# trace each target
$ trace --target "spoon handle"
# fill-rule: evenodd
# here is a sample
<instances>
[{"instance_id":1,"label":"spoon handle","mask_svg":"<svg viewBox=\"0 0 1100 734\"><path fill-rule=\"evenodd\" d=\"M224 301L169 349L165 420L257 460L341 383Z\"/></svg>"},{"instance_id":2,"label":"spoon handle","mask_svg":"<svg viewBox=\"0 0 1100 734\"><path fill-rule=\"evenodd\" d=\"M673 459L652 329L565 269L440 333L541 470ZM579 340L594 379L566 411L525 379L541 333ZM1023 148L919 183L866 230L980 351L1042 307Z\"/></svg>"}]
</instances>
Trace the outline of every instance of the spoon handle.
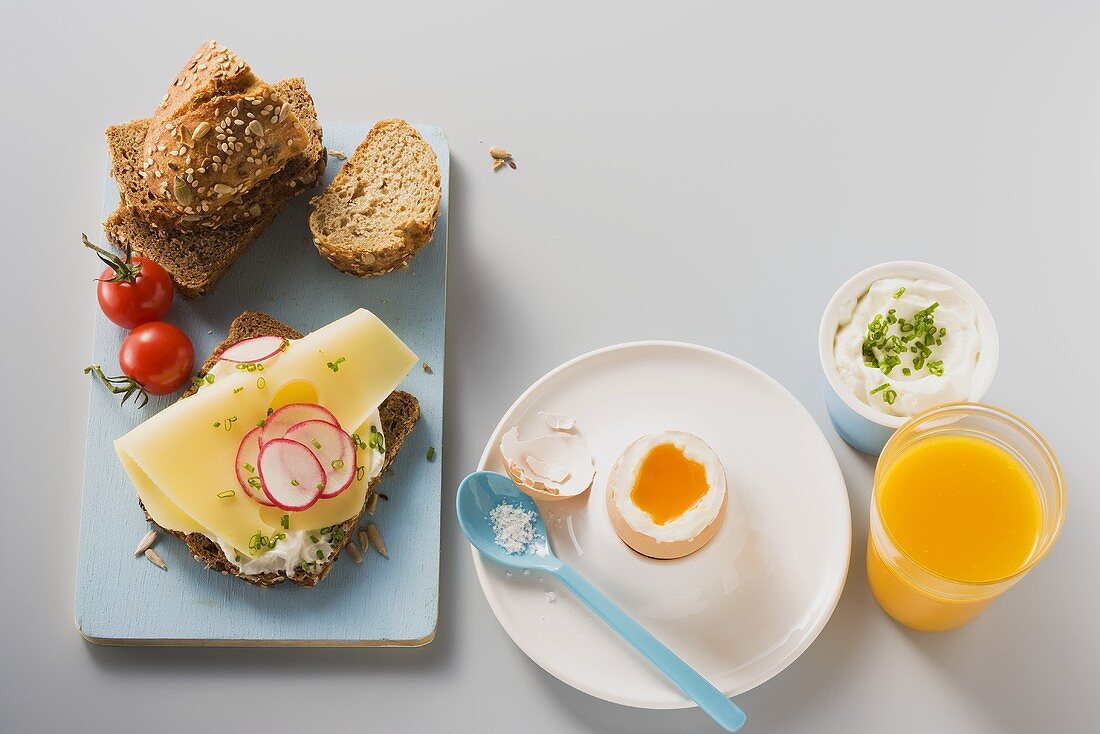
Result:
<instances>
[{"instance_id":1,"label":"spoon handle","mask_svg":"<svg viewBox=\"0 0 1100 734\"><path fill-rule=\"evenodd\" d=\"M648 632L606 596L592 585L567 564L551 572L582 601L670 679L683 693L695 701L703 711L728 732L736 732L745 724L746 717L742 710L691 667Z\"/></svg>"}]
</instances>

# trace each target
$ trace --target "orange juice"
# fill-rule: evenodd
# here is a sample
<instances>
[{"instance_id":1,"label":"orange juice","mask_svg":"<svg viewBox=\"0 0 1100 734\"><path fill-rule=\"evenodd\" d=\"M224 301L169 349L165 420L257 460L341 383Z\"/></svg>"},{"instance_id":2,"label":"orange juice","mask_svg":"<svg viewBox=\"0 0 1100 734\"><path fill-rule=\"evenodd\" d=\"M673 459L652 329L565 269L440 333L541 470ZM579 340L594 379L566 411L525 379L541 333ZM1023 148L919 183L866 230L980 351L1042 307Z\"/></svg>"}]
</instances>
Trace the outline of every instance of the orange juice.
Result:
<instances>
[{"instance_id":1,"label":"orange juice","mask_svg":"<svg viewBox=\"0 0 1100 734\"><path fill-rule=\"evenodd\" d=\"M972 620L1006 587L1005 582L1028 568L1044 536L1044 510L1041 492L1025 463L987 438L943 432L911 442L890 456L883 451L884 465L877 474L871 533L867 549L867 574L871 589L884 610L902 624L929 632L953 628Z\"/></svg>"}]
</instances>

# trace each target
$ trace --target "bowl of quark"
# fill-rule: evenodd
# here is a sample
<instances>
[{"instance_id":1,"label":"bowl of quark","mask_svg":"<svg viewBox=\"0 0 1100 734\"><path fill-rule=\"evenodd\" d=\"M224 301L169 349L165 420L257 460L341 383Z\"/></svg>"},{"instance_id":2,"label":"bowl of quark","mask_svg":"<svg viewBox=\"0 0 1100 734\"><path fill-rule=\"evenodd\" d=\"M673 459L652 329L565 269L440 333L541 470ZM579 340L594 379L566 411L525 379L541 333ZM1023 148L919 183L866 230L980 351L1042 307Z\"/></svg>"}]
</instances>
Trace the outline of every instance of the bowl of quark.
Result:
<instances>
[{"instance_id":1,"label":"bowl of quark","mask_svg":"<svg viewBox=\"0 0 1100 734\"><path fill-rule=\"evenodd\" d=\"M894 432L915 414L939 404L959 401L980 402L992 382L999 358L999 338L993 316L981 296L963 279L940 267L916 261L897 261L878 264L855 275L835 292L824 312L819 329L819 358L826 379L825 402L832 423L843 440L861 452L877 456ZM935 323L934 340L911 337L913 322ZM873 344L894 336L898 349L886 353ZM875 334L870 324L880 316ZM893 367L886 360L900 360ZM909 324L909 334L901 330Z\"/></svg>"}]
</instances>

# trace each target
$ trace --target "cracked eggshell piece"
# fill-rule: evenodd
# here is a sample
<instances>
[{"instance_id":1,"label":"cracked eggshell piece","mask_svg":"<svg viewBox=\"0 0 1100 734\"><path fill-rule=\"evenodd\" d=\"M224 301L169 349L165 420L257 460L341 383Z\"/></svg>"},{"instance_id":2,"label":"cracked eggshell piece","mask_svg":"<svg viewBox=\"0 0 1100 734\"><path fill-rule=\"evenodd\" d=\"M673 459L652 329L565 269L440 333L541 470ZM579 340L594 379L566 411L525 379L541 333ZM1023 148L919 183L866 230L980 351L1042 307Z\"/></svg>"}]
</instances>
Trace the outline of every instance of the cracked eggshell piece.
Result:
<instances>
[{"instance_id":1,"label":"cracked eggshell piece","mask_svg":"<svg viewBox=\"0 0 1100 734\"><path fill-rule=\"evenodd\" d=\"M509 477L532 498L547 500L566 499L580 495L591 487L595 472L594 462L588 446L579 436L563 433L554 433L537 437L524 441L519 438L519 428L511 428L501 439L500 448Z\"/></svg>"},{"instance_id":2,"label":"cracked eggshell piece","mask_svg":"<svg viewBox=\"0 0 1100 734\"><path fill-rule=\"evenodd\" d=\"M576 426L576 422L574 418L566 415L553 413L548 413L540 411L538 415L542 417L547 426L553 430L567 432L573 431Z\"/></svg>"}]
</instances>

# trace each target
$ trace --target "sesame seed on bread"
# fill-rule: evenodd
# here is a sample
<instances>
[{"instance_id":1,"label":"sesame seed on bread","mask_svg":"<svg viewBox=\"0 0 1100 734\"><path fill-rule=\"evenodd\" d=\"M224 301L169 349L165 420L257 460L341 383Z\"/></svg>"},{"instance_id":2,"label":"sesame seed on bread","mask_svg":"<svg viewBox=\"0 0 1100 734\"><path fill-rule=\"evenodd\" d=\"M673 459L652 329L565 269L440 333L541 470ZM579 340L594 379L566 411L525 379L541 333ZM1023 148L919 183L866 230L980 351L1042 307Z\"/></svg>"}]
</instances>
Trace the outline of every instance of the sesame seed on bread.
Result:
<instances>
[{"instance_id":1,"label":"sesame seed on bread","mask_svg":"<svg viewBox=\"0 0 1100 734\"><path fill-rule=\"evenodd\" d=\"M112 161L111 171L120 191L120 207L103 223L108 239L121 249L129 245L135 253L155 260L167 270L181 294L195 299L204 295L252 243L288 202L297 194L314 185L323 173L327 159L313 101L301 78L291 78L275 84L281 96L294 106L297 117L309 130L310 142L303 154L288 163L283 170L258 185L236 202L223 208L222 213L237 211L242 213L240 221L213 229L209 228L190 231L154 226L136 212L152 198L141 176L142 147L149 124L147 119L108 127L106 134Z\"/></svg>"},{"instance_id":2,"label":"sesame seed on bread","mask_svg":"<svg viewBox=\"0 0 1100 734\"><path fill-rule=\"evenodd\" d=\"M255 210L238 207L221 211L259 184L280 171L310 145L310 133L295 113L294 105L280 94L278 88L259 79L237 55L212 40L202 45L180 72L155 112L147 130L139 173L151 194L134 212L161 228L189 229L212 228L260 216Z\"/></svg>"},{"instance_id":3,"label":"sesame seed on bread","mask_svg":"<svg viewBox=\"0 0 1100 734\"><path fill-rule=\"evenodd\" d=\"M326 559L319 563L314 571L297 570L290 578L284 572L244 575L224 554L216 542L199 533L186 534L170 530L165 531L185 541L194 559L209 569L236 576L257 586L270 587L289 581L300 586L313 587L329 573L335 560L355 535L355 530L366 508L366 501L358 514L342 523L343 536ZM375 490L405 441L419 420L420 410L418 400L409 393L394 390L378 408L386 445L383 472L370 483L367 498ZM244 312L232 322L226 339L213 350L200 371L200 377L213 367L218 355L226 348L246 338L274 335L292 339L302 338L299 332L266 314L258 312ZM185 392L182 399L192 394L196 387ZM146 511L147 520L153 521Z\"/></svg>"},{"instance_id":4,"label":"sesame seed on bread","mask_svg":"<svg viewBox=\"0 0 1100 734\"><path fill-rule=\"evenodd\" d=\"M441 177L434 151L415 129L404 120L390 119L376 124L323 193L314 199L309 223L317 250L337 269L363 277L383 274L404 265L432 238L441 200Z\"/></svg>"}]
</instances>

